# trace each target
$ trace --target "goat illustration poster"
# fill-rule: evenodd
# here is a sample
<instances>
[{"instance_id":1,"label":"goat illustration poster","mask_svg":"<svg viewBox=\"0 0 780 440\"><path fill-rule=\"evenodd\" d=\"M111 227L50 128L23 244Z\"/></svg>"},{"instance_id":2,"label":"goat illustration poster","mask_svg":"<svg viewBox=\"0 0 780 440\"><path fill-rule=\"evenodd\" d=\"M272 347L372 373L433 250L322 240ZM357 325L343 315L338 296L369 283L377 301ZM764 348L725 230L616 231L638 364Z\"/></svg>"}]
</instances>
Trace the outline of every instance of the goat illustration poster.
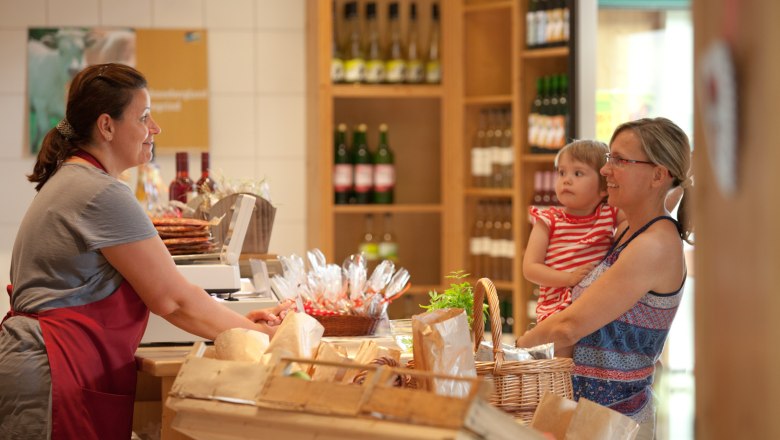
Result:
<instances>
[{"instance_id":1,"label":"goat illustration poster","mask_svg":"<svg viewBox=\"0 0 780 440\"><path fill-rule=\"evenodd\" d=\"M29 150L34 156L39 150L43 138L65 115L67 92L71 79L81 70L89 65L110 62L121 63L136 67L146 76L151 97L153 116L164 131L156 140L156 148L175 149L208 149L208 101L207 32L202 30L189 31L183 30L107 28L68 28L28 28L28 68Z\"/></svg>"}]
</instances>

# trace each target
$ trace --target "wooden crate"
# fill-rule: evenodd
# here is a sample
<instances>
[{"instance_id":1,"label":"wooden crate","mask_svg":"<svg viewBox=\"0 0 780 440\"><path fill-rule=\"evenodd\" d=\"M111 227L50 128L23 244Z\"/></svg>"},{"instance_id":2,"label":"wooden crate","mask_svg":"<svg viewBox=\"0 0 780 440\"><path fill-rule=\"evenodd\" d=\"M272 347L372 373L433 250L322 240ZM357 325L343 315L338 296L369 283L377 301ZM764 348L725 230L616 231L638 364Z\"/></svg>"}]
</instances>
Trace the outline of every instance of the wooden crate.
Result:
<instances>
[{"instance_id":1,"label":"wooden crate","mask_svg":"<svg viewBox=\"0 0 780 440\"><path fill-rule=\"evenodd\" d=\"M180 370L166 404L177 412L172 427L196 439L241 439L264 438L307 439L345 439L362 438L383 439L545 439L541 434L517 423L510 417L489 404L486 399L487 388L483 380L439 375L434 377L469 382L471 393L464 398L444 396L423 390L392 387L396 374L433 377L430 373L379 366L325 362L291 358L279 358L267 366L243 362L221 361L203 356L204 346L196 344ZM292 363L366 370L366 380L361 384L309 381L284 374Z\"/></svg>"}]
</instances>

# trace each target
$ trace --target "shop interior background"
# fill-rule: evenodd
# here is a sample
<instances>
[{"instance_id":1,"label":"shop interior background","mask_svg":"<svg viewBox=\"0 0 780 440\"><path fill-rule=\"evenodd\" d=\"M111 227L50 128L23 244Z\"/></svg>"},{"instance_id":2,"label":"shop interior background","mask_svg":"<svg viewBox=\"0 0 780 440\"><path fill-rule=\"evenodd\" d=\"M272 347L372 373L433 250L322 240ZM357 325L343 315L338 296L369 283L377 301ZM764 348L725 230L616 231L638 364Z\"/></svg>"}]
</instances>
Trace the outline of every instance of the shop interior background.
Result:
<instances>
[{"instance_id":1,"label":"shop interior background","mask_svg":"<svg viewBox=\"0 0 780 440\"><path fill-rule=\"evenodd\" d=\"M145 0L130 2L117 0L0 0L0 99L0 131L5 135L0 147L0 182L5 209L0 210L0 284L8 284L11 252L18 225L35 192L26 179L35 159L26 153L24 126L26 94L26 44L28 27L59 27L72 26L206 29L209 34L208 61L210 146L212 166L226 175L268 178L272 197L279 206L270 248L277 254L302 253L305 249L305 85L305 0ZM617 122L637 117L663 115L675 120L692 138L692 38L691 19L687 1L600 0L599 9L596 106L596 137L606 141ZM666 404L659 412L659 438L692 439L693 414L692 305L693 282L689 282L684 304L673 326L666 361L668 374L660 379L657 393ZM174 176L173 152L162 152L157 158L164 176ZM0 315L8 310L8 297L0 294ZM191 173L199 164L193 151L190 160Z\"/></svg>"}]
</instances>

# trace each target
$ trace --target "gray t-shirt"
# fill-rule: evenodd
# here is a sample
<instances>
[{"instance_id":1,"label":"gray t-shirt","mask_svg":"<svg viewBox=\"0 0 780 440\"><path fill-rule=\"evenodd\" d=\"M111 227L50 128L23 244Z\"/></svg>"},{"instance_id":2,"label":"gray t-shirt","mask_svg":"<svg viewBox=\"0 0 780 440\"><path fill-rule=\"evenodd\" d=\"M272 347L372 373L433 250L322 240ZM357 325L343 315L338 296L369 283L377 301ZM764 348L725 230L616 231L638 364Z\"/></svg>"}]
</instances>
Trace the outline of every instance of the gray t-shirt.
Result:
<instances>
[{"instance_id":1,"label":"gray t-shirt","mask_svg":"<svg viewBox=\"0 0 780 440\"><path fill-rule=\"evenodd\" d=\"M134 242L152 237L157 234L153 225L127 186L98 169L83 164L65 163L48 181L34 199L22 222L14 245L11 266L11 281L14 287L13 307L17 311L34 312L54 308L86 304L103 299L118 288L123 279L100 252L100 248Z\"/></svg>"},{"instance_id":2,"label":"gray t-shirt","mask_svg":"<svg viewBox=\"0 0 780 440\"><path fill-rule=\"evenodd\" d=\"M100 170L83 164L65 163L47 182L36 196L24 217L14 244L11 266L11 281L14 287L12 306L15 311L34 313L53 308L83 305L104 299L118 288L124 279L102 255L100 248L149 239L157 234L155 228L127 186ZM0 391L0 438L49 438L51 429L50 394L51 383L49 367L41 330L37 320L21 316L6 319L0 332Z\"/></svg>"}]
</instances>

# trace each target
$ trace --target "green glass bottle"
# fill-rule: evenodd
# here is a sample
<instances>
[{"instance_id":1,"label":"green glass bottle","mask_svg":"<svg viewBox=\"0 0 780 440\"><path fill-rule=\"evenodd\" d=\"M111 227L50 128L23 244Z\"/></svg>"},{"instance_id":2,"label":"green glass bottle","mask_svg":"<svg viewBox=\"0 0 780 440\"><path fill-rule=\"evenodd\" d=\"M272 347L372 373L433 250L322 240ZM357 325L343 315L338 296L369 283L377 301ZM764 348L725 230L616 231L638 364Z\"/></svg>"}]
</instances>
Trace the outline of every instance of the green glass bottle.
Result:
<instances>
[{"instance_id":1,"label":"green glass bottle","mask_svg":"<svg viewBox=\"0 0 780 440\"><path fill-rule=\"evenodd\" d=\"M536 95L533 101L529 115L528 126L528 143L531 153L539 153L539 137L541 129L542 119L542 106L543 84L543 80L541 77L537 79L536 90Z\"/></svg>"},{"instance_id":2,"label":"green glass bottle","mask_svg":"<svg viewBox=\"0 0 780 440\"><path fill-rule=\"evenodd\" d=\"M374 176L373 180L374 184L373 199L374 203L383 204L394 203L394 191L396 180L396 176L394 164L394 155L388 143L388 125L383 123L379 127L379 142L377 150L374 156Z\"/></svg>"},{"instance_id":3,"label":"green glass bottle","mask_svg":"<svg viewBox=\"0 0 780 440\"><path fill-rule=\"evenodd\" d=\"M355 135L353 144L354 154L353 152L354 174L354 186L355 202L359 204L366 204L371 203L372 198L373 178L373 159L367 145L366 136L366 124L360 124Z\"/></svg>"},{"instance_id":4,"label":"green glass bottle","mask_svg":"<svg viewBox=\"0 0 780 440\"><path fill-rule=\"evenodd\" d=\"M347 204L351 195L353 184L353 177L354 171L350 152L347 146L346 138L347 136L347 125L342 123L338 125L335 135L334 144L334 148L335 152L333 174L334 204Z\"/></svg>"}]
</instances>

